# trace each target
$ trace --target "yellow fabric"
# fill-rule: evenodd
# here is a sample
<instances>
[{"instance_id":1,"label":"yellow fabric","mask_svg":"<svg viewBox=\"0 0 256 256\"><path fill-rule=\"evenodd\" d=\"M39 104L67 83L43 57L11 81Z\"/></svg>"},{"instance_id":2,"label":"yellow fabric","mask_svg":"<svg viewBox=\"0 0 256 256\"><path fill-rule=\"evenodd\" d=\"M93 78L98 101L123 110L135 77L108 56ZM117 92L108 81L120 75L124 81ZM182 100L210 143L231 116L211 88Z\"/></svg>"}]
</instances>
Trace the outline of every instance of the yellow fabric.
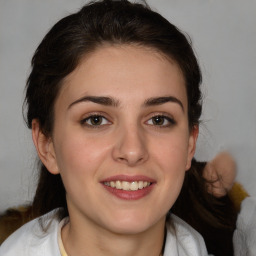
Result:
<instances>
[{"instance_id":1,"label":"yellow fabric","mask_svg":"<svg viewBox=\"0 0 256 256\"><path fill-rule=\"evenodd\" d=\"M62 256L68 256L68 255L65 250L62 240L61 235L61 231L64 226L68 221L68 218L63 219L59 224L58 233L58 244L61 255Z\"/></svg>"},{"instance_id":2,"label":"yellow fabric","mask_svg":"<svg viewBox=\"0 0 256 256\"><path fill-rule=\"evenodd\" d=\"M236 182L233 186L229 193L228 193L231 199L232 200L237 211L240 211L240 207L242 202L245 198L249 196L249 195L246 191L241 184Z\"/></svg>"}]
</instances>

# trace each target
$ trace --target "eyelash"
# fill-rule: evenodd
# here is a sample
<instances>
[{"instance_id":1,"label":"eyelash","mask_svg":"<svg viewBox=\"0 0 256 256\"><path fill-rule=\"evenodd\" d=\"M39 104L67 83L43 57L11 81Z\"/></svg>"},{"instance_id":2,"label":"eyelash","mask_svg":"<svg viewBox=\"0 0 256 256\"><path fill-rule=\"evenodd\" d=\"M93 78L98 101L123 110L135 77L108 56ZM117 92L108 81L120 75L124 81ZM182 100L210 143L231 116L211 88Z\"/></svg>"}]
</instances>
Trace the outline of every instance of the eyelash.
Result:
<instances>
[{"instance_id":1,"label":"eyelash","mask_svg":"<svg viewBox=\"0 0 256 256\"><path fill-rule=\"evenodd\" d=\"M105 117L101 114L92 114L85 118L80 121L81 125L86 126L92 128L101 128L103 126L111 124L111 122ZM105 120L104 122L108 122L103 124L102 125L102 121L101 123L97 125L98 124L92 124L92 119L94 118L99 118L102 120L100 121ZM88 123L90 120L90 124Z\"/></svg>"},{"instance_id":2,"label":"eyelash","mask_svg":"<svg viewBox=\"0 0 256 256\"><path fill-rule=\"evenodd\" d=\"M155 114L157 115L153 115L146 123L147 123L150 125L155 126L157 128L167 128L172 126L176 124L176 122L173 118L163 114ZM158 118L165 119L163 120L164 124L162 124L158 125L153 123L153 119L156 118ZM152 124L150 124L147 122L151 121Z\"/></svg>"},{"instance_id":3,"label":"eyelash","mask_svg":"<svg viewBox=\"0 0 256 256\"><path fill-rule=\"evenodd\" d=\"M101 114L92 114L85 118L80 121L80 124L84 126L86 126L90 128L102 128L102 126L105 126L111 124L111 122L105 117ZM146 124L151 125L149 126L154 126L157 128L167 128L176 124L176 121L172 118L166 115L161 114L157 114L152 116L151 117L151 118L147 120ZM153 119L156 118L160 118L165 120L161 120L165 123L158 125L156 123L155 125ZM92 124L92 119L95 118L100 118L100 124ZM103 119L105 123L101 124ZM151 123L148 122L152 121L151 122ZM90 123L90 124L88 123L89 121Z\"/></svg>"}]
</instances>

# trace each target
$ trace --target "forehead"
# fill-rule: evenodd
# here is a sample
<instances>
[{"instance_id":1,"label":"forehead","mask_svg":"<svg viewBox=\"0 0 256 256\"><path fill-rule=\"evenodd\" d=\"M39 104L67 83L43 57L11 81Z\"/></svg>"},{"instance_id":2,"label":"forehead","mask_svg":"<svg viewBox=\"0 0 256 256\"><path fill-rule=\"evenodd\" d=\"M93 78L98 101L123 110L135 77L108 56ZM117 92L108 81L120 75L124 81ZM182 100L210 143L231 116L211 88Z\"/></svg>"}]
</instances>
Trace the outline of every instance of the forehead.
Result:
<instances>
[{"instance_id":1,"label":"forehead","mask_svg":"<svg viewBox=\"0 0 256 256\"><path fill-rule=\"evenodd\" d=\"M185 83L183 74L176 62L166 57L154 49L140 46L128 45L117 45L111 46L107 45L99 48L90 54L85 56L81 59L80 63L76 69L64 79L59 98L65 97L66 98L74 99L85 94L97 95L101 94L107 96L115 96L121 99L126 100L130 98L141 98L157 96L165 96L171 94L181 99L186 108L186 103L187 99L186 94Z\"/></svg>"}]
</instances>

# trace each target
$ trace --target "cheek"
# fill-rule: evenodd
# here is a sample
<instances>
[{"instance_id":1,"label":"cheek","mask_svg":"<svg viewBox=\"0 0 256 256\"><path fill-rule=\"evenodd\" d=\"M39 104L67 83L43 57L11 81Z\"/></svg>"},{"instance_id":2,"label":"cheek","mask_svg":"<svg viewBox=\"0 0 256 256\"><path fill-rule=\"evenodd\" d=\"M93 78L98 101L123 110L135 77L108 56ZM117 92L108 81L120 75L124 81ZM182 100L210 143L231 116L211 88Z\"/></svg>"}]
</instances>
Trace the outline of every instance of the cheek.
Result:
<instances>
[{"instance_id":1,"label":"cheek","mask_svg":"<svg viewBox=\"0 0 256 256\"><path fill-rule=\"evenodd\" d=\"M158 143L154 143L154 147L152 144L152 150L155 159L158 159L158 163L162 166L164 170L172 169L175 171L177 168L177 171L184 170L185 172L186 162L187 164L188 150L188 136L185 136L184 133L181 133L182 137L181 135L177 133L165 138L164 138L160 141Z\"/></svg>"},{"instance_id":2,"label":"cheek","mask_svg":"<svg viewBox=\"0 0 256 256\"><path fill-rule=\"evenodd\" d=\"M181 189L184 180L184 176L186 171L187 160L188 154L188 140L187 136L180 136L179 137L177 133L176 136L170 136L168 139L164 140L155 147L154 152L154 160L160 168L161 172L161 175L163 175L164 183L163 189L165 190L165 195L166 195L165 199L168 203L170 200L170 194L175 201ZM173 204L172 200L170 203Z\"/></svg>"},{"instance_id":3,"label":"cheek","mask_svg":"<svg viewBox=\"0 0 256 256\"><path fill-rule=\"evenodd\" d=\"M168 149L167 147L161 157L158 158L158 163L162 170L166 187L167 190L171 190L172 193L176 191L179 192L180 189L183 183L184 177L186 170L186 168L187 158L185 157L186 153L184 149L185 148L180 148L176 147L176 148L169 147Z\"/></svg>"},{"instance_id":4,"label":"cheek","mask_svg":"<svg viewBox=\"0 0 256 256\"><path fill-rule=\"evenodd\" d=\"M158 195L163 195L157 197L158 204L163 208L163 212L168 212L174 204L180 193L184 180L186 165L186 160L187 160L185 156L187 155L186 146L181 146L181 140L177 140L170 143L163 143L157 147L154 155L154 164L156 164L159 169L158 177L161 182L159 187L159 191Z\"/></svg>"},{"instance_id":5,"label":"cheek","mask_svg":"<svg viewBox=\"0 0 256 256\"><path fill-rule=\"evenodd\" d=\"M86 198L90 196L90 192L97 182L101 170L103 170L104 162L107 157L108 152L107 145L94 140L77 138L73 136L71 140L67 138L59 143L56 151L57 163L59 167L60 172L67 194L68 198L73 202L77 202L78 205Z\"/></svg>"},{"instance_id":6,"label":"cheek","mask_svg":"<svg viewBox=\"0 0 256 256\"><path fill-rule=\"evenodd\" d=\"M56 148L56 153L57 163L62 173L71 173L82 174L90 172L94 172L104 160L108 152L109 144L105 141L96 140L91 138L87 138L83 136L79 136L79 134L73 137L64 136L65 139L57 141L58 148Z\"/></svg>"}]
</instances>

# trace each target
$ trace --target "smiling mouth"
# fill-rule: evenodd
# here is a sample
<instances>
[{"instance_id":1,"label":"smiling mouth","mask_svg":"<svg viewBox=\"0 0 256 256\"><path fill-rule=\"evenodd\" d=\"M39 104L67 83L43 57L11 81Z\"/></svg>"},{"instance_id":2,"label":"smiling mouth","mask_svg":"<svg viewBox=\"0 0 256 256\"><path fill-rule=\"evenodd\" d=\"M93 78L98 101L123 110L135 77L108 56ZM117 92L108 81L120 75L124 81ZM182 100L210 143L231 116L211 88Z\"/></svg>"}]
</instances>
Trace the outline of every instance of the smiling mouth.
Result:
<instances>
[{"instance_id":1,"label":"smiling mouth","mask_svg":"<svg viewBox=\"0 0 256 256\"><path fill-rule=\"evenodd\" d=\"M104 185L118 190L130 191L134 191L141 190L145 188L150 186L152 184L151 182L143 181L134 181L130 182L126 181L122 181L116 180L118 181L111 181L103 182Z\"/></svg>"}]
</instances>

